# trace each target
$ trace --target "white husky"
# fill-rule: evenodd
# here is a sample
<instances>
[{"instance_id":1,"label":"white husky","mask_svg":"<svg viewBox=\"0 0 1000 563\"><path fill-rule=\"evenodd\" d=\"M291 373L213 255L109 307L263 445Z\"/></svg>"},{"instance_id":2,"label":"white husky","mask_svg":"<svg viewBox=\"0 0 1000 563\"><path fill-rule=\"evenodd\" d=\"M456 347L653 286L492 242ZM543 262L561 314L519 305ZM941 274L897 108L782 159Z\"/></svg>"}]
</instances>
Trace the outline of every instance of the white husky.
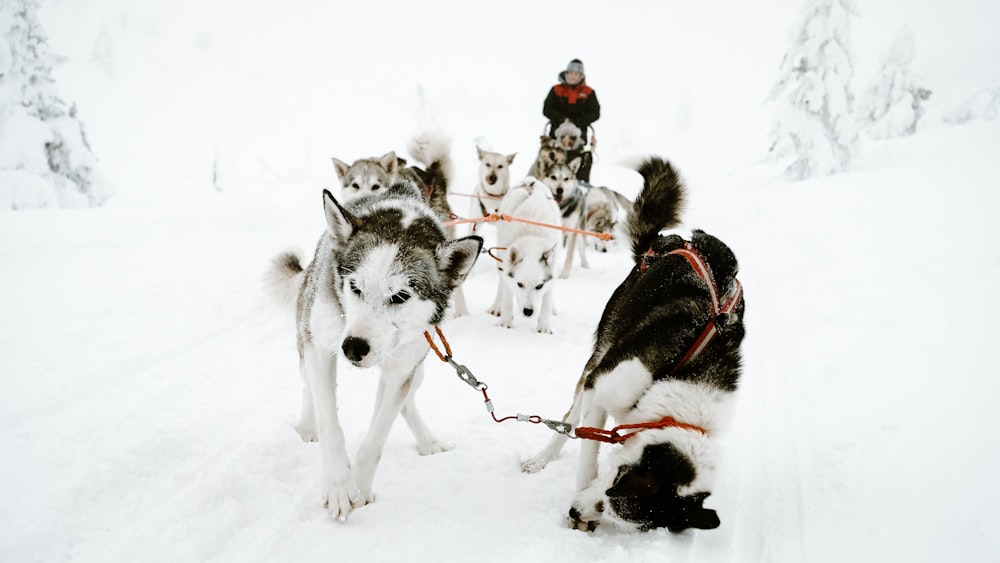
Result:
<instances>
[{"instance_id":1,"label":"white husky","mask_svg":"<svg viewBox=\"0 0 1000 563\"><path fill-rule=\"evenodd\" d=\"M476 149L480 163L478 173L478 179L468 217L473 218L485 216L496 211L502 198L506 195L510 187L510 166L517 153L506 155L496 152L486 151L477 145Z\"/></svg>"},{"instance_id":2,"label":"white husky","mask_svg":"<svg viewBox=\"0 0 1000 563\"><path fill-rule=\"evenodd\" d=\"M537 331L543 333L551 333L551 319L553 312L553 286L555 282L555 269L561 253L562 237L559 230L526 223L501 221L497 225L498 242L503 259L498 266L499 280L497 294L489 313L500 317L500 325L508 328L512 327L515 301L519 304L524 315L529 318L538 310ZM559 208L546 184L532 177L526 177L509 191L500 204L499 212L515 218L559 226L561 217Z\"/></svg>"}]
</instances>

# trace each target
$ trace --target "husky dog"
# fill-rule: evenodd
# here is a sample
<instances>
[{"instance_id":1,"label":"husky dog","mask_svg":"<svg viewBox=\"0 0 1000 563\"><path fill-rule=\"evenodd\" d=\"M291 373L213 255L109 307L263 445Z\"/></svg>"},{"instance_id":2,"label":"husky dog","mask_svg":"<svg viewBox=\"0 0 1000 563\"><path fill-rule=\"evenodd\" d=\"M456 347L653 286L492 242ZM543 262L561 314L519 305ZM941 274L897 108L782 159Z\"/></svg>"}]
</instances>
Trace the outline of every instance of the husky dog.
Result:
<instances>
[{"instance_id":1,"label":"husky dog","mask_svg":"<svg viewBox=\"0 0 1000 563\"><path fill-rule=\"evenodd\" d=\"M384 443L396 417L401 413L416 439L418 452L423 455L447 451L451 447L435 438L416 409L415 392L424 377L422 363L429 349L422 332L443 320L451 293L464 280L478 257L483 241L478 237L449 240L439 219L423 200L417 187L404 181L383 190L381 195L364 196L342 204L324 189L323 204L328 228L319 241L313 259L304 270L298 257L288 252L277 257L269 279L272 291L279 295L297 295L296 321L300 371L304 381L302 416L296 428L305 441L320 441L322 501L333 518L345 520L350 511L373 501L372 484ZM380 367L381 377L370 427L351 465L337 411L337 363L339 355L360 368Z\"/></svg>"},{"instance_id":2,"label":"husky dog","mask_svg":"<svg viewBox=\"0 0 1000 563\"><path fill-rule=\"evenodd\" d=\"M486 151L477 145L476 147L480 163L478 175L478 182L474 190L474 197L470 207L469 218L482 217L496 211L500 202L510 188L510 167L517 153L506 155L496 152ZM473 231L477 230L474 223Z\"/></svg>"},{"instance_id":3,"label":"husky dog","mask_svg":"<svg viewBox=\"0 0 1000 563\"><path fill-rule=\"evenodd\" d=\"M350 165L336 158L332 158L335 169L342 186L341 198L345 201L376 193L389 187L396 181L400 167L399 160L393 150L377 158L365 158L357 160Z\"/></svg>"},{"instance_id":4,"label":"husky dog","mask_svg":"<svg viewBox=\"0 0 1000 563\"><path fill-rule=\"evenodd\" d=\"M560 146L556 140L550 137L543 135L540 139L540 147L536 159L529 170L528 176L538 178L542 178L546 177L553 166L566 163L567 157L566 150Z\"/></svg>"},{"instance_id":5,"label":"husky dog","mask_svg":"<svg viewBox=\"0 0 1000 563\"><path fill-rule=\"evenodd\" d=\"M617 235L621 220L632 206L632 202L623 195L612 189L603 186L586 189L585 205L586 211L584 226L584 230L597 233ZM594 248L600 252L608 252L609 242L600 238L592 237Z\"/></svg>"},{"instance_id":6,"label":"husky dog","mask_svg":"<svg viewBox=\"0 0 1000 563\"><path fill-rule=\"evenodd\" d=\"M577 177L577 172L581 162L581 158L575 158L567 163L554 165L543 179L550 189L561 210L561 224L565 227L576 229L582 229L584 225L585 209L585 195ZM562 238L567 246L565 261L560 277L564 279L568 278L572 267L573 257L576 250L577 240L581 235L573 233ZM579 250L581 266L585 268L590 268L585 251L586 244L581 244Z\"/></svg>"},{"instance_id":7,"label":"husky dog","mask_svg":"<svg viewBox=\"0 0 1000 563\"><path fill-rule=\"evenodd\" d=\"M581 420L590 430L603 426L609 413L620 424L647 427L622 440L625 445L611 455L602 470L598 470L598 442L582 440L577 480L577 492L569 513L570 527L592 531L604 516L621 526L643 530L664 527L676 532L690 528L713 529L721 523L716 512L702 505L712 491L717 452L713 435L724 426L741 370L740 344L744 336L742 290L736 278L738 264L732 251L718 239L696 229L689 244L677 235L661 236L658 231L676 224L685 188L669 163L653 157L638 167L645 181L627 224L636 265L610 298L598 326L592 354L577 385L573 403L563 421L575 424ZM568 436L558 433L540 453L522 465L524 472L536 472L557 456ZM714 328L715 339L702 338ZM586 429L575 428L577 438Z\"/></svg>"},{"instance_id":8,"label":"husky dog","mask_svg":"<svg viewBox=\"0 0 1000 563\"><path fill-rule=\"evenodd\" d=\"M538 308L537 332L551 333L551 319L553 311L553 291L555 267L561 247L560 234L556 230L526 223L504 221L497 224L499 247L505 250L503 259L498 266L499 282L496 297L489 313L500 318L500 326L512 328L515 300L519 305L524 316L531 317ZM559 209L545 184L532 177L526 177L510 190L501 202L499 212L510 216L531 221L553 224L559 221Z\"/></svg>"},{"instance_id":9,"label":"husky dog","mask_svg":"<svg viewBox=\"0 0 1000 563\"><path fill-rule=\"evenodd\" d=\"M558 144L566 151L576 151L581 149L584 145L582 133L579 127L569 121L564 121L555 131L555 138Z\"/></svg>"}]
</instances>

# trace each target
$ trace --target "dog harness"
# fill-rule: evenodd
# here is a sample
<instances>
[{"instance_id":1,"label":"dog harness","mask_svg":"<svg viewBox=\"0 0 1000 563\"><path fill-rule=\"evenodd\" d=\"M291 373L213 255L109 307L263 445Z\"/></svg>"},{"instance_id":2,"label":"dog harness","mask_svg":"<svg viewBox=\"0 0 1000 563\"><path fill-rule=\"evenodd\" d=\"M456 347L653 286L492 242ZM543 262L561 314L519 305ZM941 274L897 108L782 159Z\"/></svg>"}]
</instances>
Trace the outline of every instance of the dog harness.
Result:
<instances>
[{"instance_id":1,"label":"dog harness","mask_svg":"<svg viewBox=\"0 0 1000 563\"><path fill-rule=\"evenodd\" d=\"M686 241L684 248L671 251L665 255L679 255L685 258L699 277L708 285L711 301L710 319L706 326L693 344L670 371L672 376L698 356L710 345L719 332L718 325L727 326L736 320L732 316L733 312L742 300L743 293L742 286L738 280L734 279L734 290L724 301L720 301L714 277L702 258L690 242ZM608 430L591 427L580 427L575 429L575 437L611 443L622 443L635 434L646 429L676 427L698 432L707 436L708 432L704 428L694 425L678 421L671 416L667 416L660 420L652 422L620 425ZM642 257L638 268L641 273L648 269L650 259L661 255L650 248ZM619 433L623 430L633 430L624 434Z\"/></svg>"}]
</instances>

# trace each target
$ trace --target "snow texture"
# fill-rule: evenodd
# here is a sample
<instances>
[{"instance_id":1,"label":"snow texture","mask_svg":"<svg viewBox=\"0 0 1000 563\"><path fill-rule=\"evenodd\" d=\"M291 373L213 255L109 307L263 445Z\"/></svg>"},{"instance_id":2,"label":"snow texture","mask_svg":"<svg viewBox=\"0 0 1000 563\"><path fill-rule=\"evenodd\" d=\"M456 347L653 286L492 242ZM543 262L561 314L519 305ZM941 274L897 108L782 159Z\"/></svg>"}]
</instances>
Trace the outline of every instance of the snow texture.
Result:
<instances>
[{"instance_id":1,"label":"snow texture","mask_svg":"<svg viewBox=\"0 0 1000 563\"><path fill-rule=\"evenodd\" d=\"M52 71L63 95L87 114L87 139L119 191L100 208L0 211L0 562L350 561L355 562L688 562L992 561L1000 551L999 382L992 366L1000 304L989 291L1000 282L1000 258L994 226L1000 202L1000 124L978 108L961 126L943 120L973 94L996 91L1000 5L973 0L933 3L892 0L868 4L852 28L859 77L874 74L902 18L921 43L912 67L935 93L915 134L902 138L867 140L848 172L788 183L781 163L766 162L770 117L763 105L800 4L797 0L619 5L582 0L574 12L556 4L514 1L488 13L475 3L278 3L267 0L136 3L124 0L52 1L39 11L54 50L68 59ZM453 208L464 211L477 174L476 144L516 156L515 177L529 169L543 125L541 102L559 69L581 57L603 106L593 181L634 197L641 179L626 164L652 152L669 157L691 187L684 228L702 228L726 241L739 258L747 302L744 375L710 506L722 517L719 530L630 534L603 526L590 535L566 528L566 513L574 493L576 442L540 474L521 474L518 465L544 445L551 433L539 424L492 422L481 397L432 356L418 398L428 425L455 450L419 457L404 423L391 431L375 481L376 500L338 524L319 503L319 451L295 433L301 390L292 313L272 307L263 292L262 276L273 256L291 247L309 254L324 226L320 189L337 187L330 156L348 160L402 150L413 133L433 126L451 136ZM620 242L557 284L553 334L538 334L527 318L501 329L486 312L497 286L495 266L483 255L464 288L473 314L443 323L456 359L487 383L498 415L521 413L557 418L565 412L604 304L631 264ZM0 171L0 185L34 206L63 203L39 184L30 167L48 165L41 141L51 133L24 111L11 118L24 143L0 141L0 159L19 159L25 169ZM340 415L352 453L368 428L377 381L375 372L344 368L339 381ZM562 25L575 40L553 39Z\"/></svg>"}]
</instances>

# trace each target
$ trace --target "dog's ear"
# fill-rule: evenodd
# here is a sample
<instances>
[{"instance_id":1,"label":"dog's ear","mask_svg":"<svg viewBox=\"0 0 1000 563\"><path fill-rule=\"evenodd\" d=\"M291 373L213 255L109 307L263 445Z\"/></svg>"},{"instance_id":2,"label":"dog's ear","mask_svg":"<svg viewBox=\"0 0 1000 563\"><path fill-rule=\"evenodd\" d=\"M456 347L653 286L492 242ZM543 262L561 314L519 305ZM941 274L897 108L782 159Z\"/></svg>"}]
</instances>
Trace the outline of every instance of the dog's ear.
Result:
<instances>
[{"instance_id":1,"label":"dog's ear","mask_svg":"<svg viewBox=\"0 0 1000 563\"><path fill-rule=\"evenodd\" d=\"M575 175L577 173L582 162L582 157L577 157L568 163L568 166Z\"/></svg>"},{"instance_id":2,"label":"dog's ear","mask_svg":"<svg viewBox=\"0 0 1000 563\"><path fill-rule=\"evenodd\" d=\"M361 220L355 217L342 207L328 190L323 190L324 209L328 227L330 233L339 244L342 244L354 231L362 226Z\"/></svg>"},{"instance_id":3,"label":"dog's ear","mask_svg":"<svg viewBox=\"0 0 1000 563\"><path fill-rule=\"evenodd\" d=\"M478 145L476 145L477 154L480 161L482 161L485 155L485 151Z\"/></svg>"},{"instance_id":4,"label":"dog's ear","mask_svg":"<svg viewBox=\"0 0 1000 563\"><path fill-rule=\"evenodd\" d=\"M523 258L516 244L511 244L507 250L507 258L506 262L511 266L518 264Z\"/></svg>"},{"instance_id":5,"label":"dog's ear","mask_svg":"<svg viewBox=\"0 0 1000 563\"><path fill-rule=\"evenodd\" d=\"M700 230L693 230L691 242L707 262L712 271L715 282L720 292L725 293L732 284L738 272L738 263L732 250L719 239Z\"/></svg>"},{"instance_id":6,"label":"dog's ear","mask_svg":"<svg viewBox=\"0 0 1000 563\"><path fill-rule=\"evenodd\" d=\"M712 509L703 508L703 501L711 494L707 492L701 492L691 496L689 502L690 503L685 513L687 527L699 529L716 529L720 524L720 520L716 511Z\"/></svg>"},{"instance_id":7,"label":"dog's ear","mask_svg":"<svg viewBox=\"0 0 1000 563\"><path fill-rule=\"evenodd\" d=\"M381 166L389 175L391 177L397 174L399 167L399 163L396 155L394 151L390 151L381 157L379 160Z\"/></svg>"},{"instance_id":8,"label":"dog's ear","mask_svg":"<svg viewBox=\"0 0 1000 563\"><path fill-rule=\"evenodd\" d=\"M477 236L470 236L448 242L439 245L437 255L438 267L451 287L456 287L462 283L473 267L481 251L483 239Z\"/></svg>"},{"instance_id":9,"label":"dog's ear","mask_svg":"<svg viewBox=\"0 0 1000 563\"><path fill-rule=\"evenodd\" d=\"M337 174L339 179L343 182L350 167L350 165L334 157L332 159Z\"/></svg>"},{"instance_id":10,"label":"dog's ear","mask_svg":"<svg viewBox=\"0 0 1000 563\"><path fill-rule=\"evenodd\" d=\"M546 148L550 145L551 138L546 135L542 135L541 137L540 135L540 143L541 147Z\"/></svg>"},{"instance_id":11,"label":"dog's ear","mask_svg":"<svg viewBox=\"0 0 1000 563\"><path fill-rule=\"evenodd\" d=\"M508 165L512 164L513 161L517 153L513 153L506 156L506 160Z\"/></svg>"},{"instance_id":12,"label":"dog's ear","mask_svg":"<svg viewBox=\"0 0 1000 563\"><path fill-rule=\"evenodd\" d=\"M660 483L654 474L647 469L641 466L634 466L623 468L613 486L605 491L609 498L640 497L644 497L657 493L660 489Z\"/></svg>"}]
</instances>

